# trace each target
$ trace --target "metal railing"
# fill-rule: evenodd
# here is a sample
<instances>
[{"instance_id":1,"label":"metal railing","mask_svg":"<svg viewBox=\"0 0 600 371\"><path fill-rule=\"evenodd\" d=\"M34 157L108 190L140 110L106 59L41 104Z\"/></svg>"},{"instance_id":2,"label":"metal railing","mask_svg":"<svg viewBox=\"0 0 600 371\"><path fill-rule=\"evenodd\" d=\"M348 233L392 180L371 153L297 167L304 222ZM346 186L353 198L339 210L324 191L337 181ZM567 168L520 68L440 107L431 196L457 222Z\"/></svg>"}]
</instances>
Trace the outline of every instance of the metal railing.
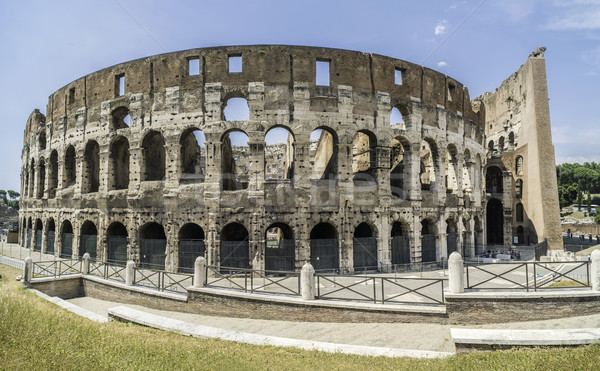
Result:
<instances>
[{"instance_id":1,"label":"metal railing","mask_svg":"<svg viewBox=\"0 0 600 371\"><path fill-rule=\"evenodd\" d=\"M191 274L168 272L163 270L151 270L143 268L135 268L134 273L133 284L135 285L147 287L159 290L160 291L168 291L182 293L187 293L187 287L192 286L193 275Z\"/></svg>"},{"instance_id":2,"label":"metal railing","mask_svg":"<svg viewBox=\"0 0 600 371\"><path fill-rule=\"evenodd\" d=\"M81 274L82 270L82 262L78 260L58 260L54 261L47 261L33 262L33 269L32 273L34 278L43 277L58 277L68 275L77 274Z\"/></svg>"},{"instance_id":3,"label":"metal railing","mask_svg":"<svg viewBox=\"0 0 600 371\"><path fill-rule=\"evenodd\" d=\"M446 279L437 278L387 277L365 276L344 276L316 274L317 295L318 299L329 299L349 301L359 301L385 304L386 303L409 304L444 304L444 290Z\"/></svg>"},{"instance_id":4,"label":"metal railing","mask_svg":"<svg viewBox=\"0 0 600 371\"><path fill-rule=\"evenodd\" d=\"M260 270L255 270L243 268L217 267L207 266L207 286L226 288L253 293L262 293L279 294L300 296L300 272L291 272Z\"/></svg>"},{"instance_id":5,"label":"metal railing","mask_svg":"<svg viewBox=\"0 0 600 371\"><path fill-rule=\"evenodd\" d=\"M473 263L465 262L465 272L466 276L465 289L478 290L529 290L555 289L560 288L567 289L575 287L591 287L590 272L590 261L567 261L565 262L517 262L495 263ZM556 284L560 281L567 281L566 285Z\"/></svg>"},{"instance_id":6,"label":"metal railing","mask_svg":"<svg viewBox=\"0 0 600 371\"><path fill-rule=\"evenodd\" d=\"M90 275L94 275L105 279L109 279L114 280L120 282L126 282L125 273L125 267L121 265L112 265L107 263L97 262L90 261L89 272Z\"/></svg>"}]
</instances>

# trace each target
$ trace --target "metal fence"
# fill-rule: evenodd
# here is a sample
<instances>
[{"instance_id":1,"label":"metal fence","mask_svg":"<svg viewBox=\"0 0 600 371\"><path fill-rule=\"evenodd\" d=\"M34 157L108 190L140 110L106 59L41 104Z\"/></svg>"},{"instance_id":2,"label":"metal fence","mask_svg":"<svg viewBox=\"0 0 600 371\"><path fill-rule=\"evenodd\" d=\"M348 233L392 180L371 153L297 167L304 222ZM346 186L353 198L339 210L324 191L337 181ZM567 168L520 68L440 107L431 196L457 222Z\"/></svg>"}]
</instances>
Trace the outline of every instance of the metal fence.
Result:
<instances>
[{"instance_id":1,"label":"metal fence","mask_svg":"<svg viewBox=\"0 0 600 371\"><path fill-rule=\"evenodd\" d=\"M133 285L143 286L159 290L160 291L167 291L183 293L187 293L187 288L193 284L193 274L169 272L162 270L152 270L141 268L136 268L134 271Z\"/></svg>"},{"instance_id":2,"label":"metal fence","mask_svg":"<svg viewBox=\"0 0 600 371\"><path fill-rule=\"evenodd\" d=\"M566 262L517 262L495 263L465 263L466 289L481 290L515 290L535 291L543 289L556 288L590 287L590 261L568 261Z\"/></svg>"},{"instance_id":3,"label":"metal fence","mask_svg":"<svg viewBox=\"0 0 600 371\"><path fill-rule=\"evenodd\" d=\"M353 238L353 254L354 268L359 270L363 269L368 270L378 270L379 266L377 256L377 239L374 237L365 237L361 238Z\"/></svg>"},{"instance_id":4,"label":"metal fence","mask_svg":"<svg viewBox=\"0 0 600 371\"><path fill-rule=\"evenodd\" d=\"M32 274L33 278L42 277L58 277L67 275L78 274L82 273L82 262L78 260L57 260L55 261L47 261L33 262L33 269Z\"/></svg>"},{"instance_id":5,"label":"metal fence","mask_svg":"<svg viewBox=\"0 0 600 371\"><path fill-rule=\"evenodd\" d=\"M436 278L389 277L369 276L344 276L316 274L317 295L318 299L330 299L348 301L360 301L377 303L418 304L444 304L444 290L447 280Z\"/></svg>"},{"instance_id":6,"label":"metal fence","mask_svg":"<svg viewBox=\"0 0 600 371\"><path fill-rule=\"evenodd\" d=\"M262 270L257 270L229 267L219 267L207 266L207 286L224 288L238 290L253 293L259 293L280 294L300 296L300 272L289 272Z\"/></svg>"},{"instance_id":7,"label":"metal fence","mask_svg":"<svg viewBox=\"0 0 600 371\"><path fill-rule=\"evenodd\" d=\"M89 274L97 276L106 279L108 279L120 282L126 282L125 273L125 266L98 262L94 262L90 261Z\"/></svg>"}]
</instances>

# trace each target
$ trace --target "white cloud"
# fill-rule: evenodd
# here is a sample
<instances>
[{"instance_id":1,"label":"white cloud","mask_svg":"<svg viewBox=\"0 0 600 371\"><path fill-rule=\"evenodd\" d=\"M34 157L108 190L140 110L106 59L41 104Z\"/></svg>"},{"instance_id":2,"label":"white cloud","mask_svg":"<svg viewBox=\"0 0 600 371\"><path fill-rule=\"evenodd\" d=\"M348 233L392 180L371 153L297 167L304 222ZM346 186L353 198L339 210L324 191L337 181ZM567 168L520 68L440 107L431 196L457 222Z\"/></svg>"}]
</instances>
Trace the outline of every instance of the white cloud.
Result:
<instances>
[{"instance_id":1,"label":"white cloud","mask_svg":"<svg viewBox=\"0 0 600 371\"><path fill-rule=\"evenodd\" d=\"M463 1L456 2L450 5L447 10L453 10L467 3L467 1L465 0Z\"/></svg>"},{"instance_id":2,"label":"white cloud","mask_svg":"<svg viewBox=\"0 0 600 371\"><path fill-rule=\"evenodd\" d=\"M445 61L441 61L437 63L438 68L439 67L443 67L447 66L447 63Z\"/></svg>"},{"instance_id":3,"label":"white cloud","mask_svg":"<svg viewBox=\"0 0 600 371\"><path fill-rule=\"evenodd\" d=\"M564 8L555 10L556 15L550 18L542 27L542 29L551 30L596 30L600 29L600 0L557 0L552 3L557 8Z\"/></svg>"},{"instance_id":4,"label":"white cloud","mask_svg":"<svg viewBox=\"0 0 600 371\"><path fill-rule=\"evenodd\" d=\"M435 35L442 35L446 33L447 31L447 25L448 21L446 20L440 20L435 27L434 32Z\"/></svg>"},{"instance_id":5,"label":"white cloud","mask_svg":"<svg viewBox=\"0 0 600 371\"><path fill-rule=\"evenodd\" d=\"M536 1L532 0L505 0L500 2L496 3L496 6L499 6L508 16L511 21L516 22L520 21L524 19L534 12L536 3Z\"/></svg>"}]
</instances>

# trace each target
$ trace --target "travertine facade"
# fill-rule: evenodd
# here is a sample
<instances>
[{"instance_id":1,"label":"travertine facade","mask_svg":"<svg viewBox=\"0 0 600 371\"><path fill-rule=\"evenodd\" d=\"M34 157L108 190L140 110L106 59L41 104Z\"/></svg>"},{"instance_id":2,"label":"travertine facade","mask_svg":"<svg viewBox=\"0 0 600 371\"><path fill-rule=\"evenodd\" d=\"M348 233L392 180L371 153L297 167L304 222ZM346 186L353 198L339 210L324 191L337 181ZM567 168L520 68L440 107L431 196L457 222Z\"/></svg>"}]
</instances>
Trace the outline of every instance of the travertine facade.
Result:
<instances>
[{"instance_id":1,"label":"travertine facade","mask_svg":"<svg viewBox=\"0 0 600 371\"><path fill-rule=\"evenodd\" d=\"M456 249L468 256L485 249L485 201L483 169L486 165L485 110L473 111L467 89L454 79L435 71L401 60L373 54L334 49L290 46L234 46L189 50L150 57L113 66L78 79L50 95L46 117L36 110L27 122L22 160L21 244L68 256L80 256L86 251L98 260L123 261L127 259L172 270L191 268L196 255L205 254L210 265L275 269L297 269L310 260L317 269L387 269L393 264L438 260ZM250 111L246 121L227 121L225 109L232 98L244 98ZM274 127L287 130L286 142L267 150L265 137ZM237 131L247 135L247 143L239 145L231 134ZM394 109L403 118L391 120ZM207 139L201 145L199 132Z\"/></svg>"}]
</instances>

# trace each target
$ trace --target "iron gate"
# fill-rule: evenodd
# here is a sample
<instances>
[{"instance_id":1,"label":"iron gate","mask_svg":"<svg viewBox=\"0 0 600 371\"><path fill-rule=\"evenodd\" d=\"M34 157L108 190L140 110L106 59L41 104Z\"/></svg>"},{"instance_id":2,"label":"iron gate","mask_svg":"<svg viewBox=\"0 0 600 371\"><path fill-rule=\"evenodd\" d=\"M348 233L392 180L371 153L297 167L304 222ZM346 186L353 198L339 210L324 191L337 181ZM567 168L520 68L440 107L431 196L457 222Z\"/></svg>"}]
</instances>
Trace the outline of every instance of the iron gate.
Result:
<instances>
[{"instance_id":1,"label":"iron gate","mask_svg":"<svg viewBox=\"0 0 600 371\"><path fill-rule=\"evenodd\" d=\"M451 233L447 233L447 256L450 256L451 253L457 251L457 234L453 232Z\"/></svg>"},{"instance_id":2,"label":"iron gate","mask_svg":"<svg viewBox=\"0 0 600 371\"><path fill-rule=\"evenodd\" d=\"M95 261L96 256L97 240L97 235L88 235L82 234L80 238L80 258L87 252L90 256L91 259Z\"/></svg>"},{"instance_id":3,"label":"iron gate","mask_svg":"<svg viewBox=\"0 0 600 371\"><path fill-rule=\"evenodd\" d=\"M337 270L339 267L338 239L310 239L311 257L311 263L316 271L329 270Z\"/></svg>"},{"instance_id":4,"label":"iron gate","mask_svg":"<svg viewBox=\"0 0 600 371\"><path fill-rule=\"evenodd\" d=\"M431 234L423 234L422 237L422 262L435 262L437 257L436 256L435 235Z\"/></svg>"},{"instance_id":5,"label":"iron gate","mask_svg":"<svg viewBox=\"0 0 600 371\"><path fill-rule=\"evenodd\" d=\"M143 268L158 270L164 270L164 266L166 249L166 239L141 239L141 246L140 267Z\"/></svg>"},{"instance_id":6,"label":"iron gate","mask_svg":"<svg viewBox=\"0 0 600 371\"><path fill-rule=\"evenodd\" d=\"M205 255L205 244L203 239L179 239L179 272L193 272L194 268L195 260L199 257Z\"/></svg>"},{"instance_id":7,"label":"iron gate","mask_svg":"<svg viewBox=\"0 0 600 371\"><path fill-rule=\"evenodd\" d=\"M61 252L60 256L64 258L69 258L69 260L72 256L72 249L73 233L63 233L62 235Z\"/></svg>"},{"instance_id":8,"label":"iron gate","mask_svg":"<svg viewBox=\"0 0 600 371\"><path fill-rule=\"evenodd\" d=\"M284 271L293 271L295 267L295 245L294 240L289 240L281 239L279 241L271 239L273 240L267 240L265 252L265 270Z\"/></svg>"},{"instance_id":9,"label":"iron gate","mask_svg":"<svg viewBox=\"0 0 600 371\"><path fill-rule=\"evenodd\" d=\"M125 265L127 262L127 250L128 242L126 236L108 236L108 245L107 258L108 262L118 265Z\"/></svg>"},{"instance_id":10,"label":"iron gate","mask_svg":"<svg viewBox=\"0 0 600 371\"><path fill-rule=\"evenodd\" d=\"M410 247L408 238L403 236L393 236L392 239L392 264L398 265L405 264L410 264L411 262L410 251Z\"/></svg>"},{"instance_id":11,"label":"iron gate","mask_svg":"<svg viewBox=\"0 0 600 371\"><path fill-rule=\"evenodd\" d=\"M374 237L363 237L359 238L353 238L353 249L354 269L362 269L375 270L378 268L377 251L377 239Z\"/></svg>"},{"instance_id":12,"label":"iron gate","mask_svg":"<svg viewBox=\"0 0 600 371\"><path fill-rule=\"evenodd\" d=\"M38 251L41 252L42 244L42 230L38 229L36 230L35 231L35 242L34 251Z\"/></svg>"},{"instance_id":13,"label":"iron gate","mask_svg":"<svg viewBox=\"0 0 600 371\"><path fill-rule=\"evenodd\" d=\"M53 231L48 231L47 234L47 246L46 253L49 254L54 254L55 236L55 232Z\"/></svg>"},{"instance_id":14,"label":"iron gate","mask_svg":"<svg viewBox=\"0 0 600 371\"><path fill-rule=\"evenodd\" d=\"M249 243L247 239L242 241L221 241L220 254L220 267L245 268L249 268Z\"/></svg>"}]
</instances>

